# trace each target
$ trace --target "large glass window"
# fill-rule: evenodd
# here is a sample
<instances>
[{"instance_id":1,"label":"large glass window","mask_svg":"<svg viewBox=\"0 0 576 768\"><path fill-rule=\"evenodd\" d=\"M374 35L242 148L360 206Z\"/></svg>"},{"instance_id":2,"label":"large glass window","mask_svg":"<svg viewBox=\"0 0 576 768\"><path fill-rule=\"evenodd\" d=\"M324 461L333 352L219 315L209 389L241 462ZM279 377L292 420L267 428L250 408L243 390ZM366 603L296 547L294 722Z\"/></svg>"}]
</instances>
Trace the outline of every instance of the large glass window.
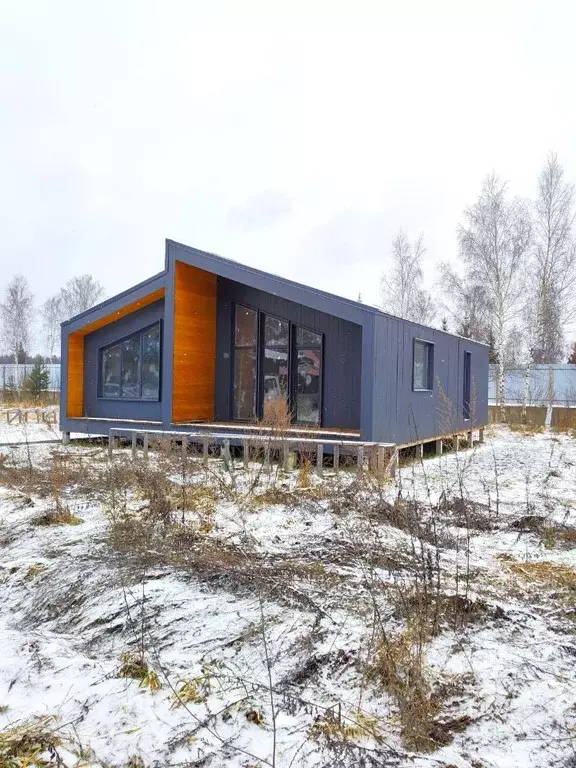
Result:
<instances>
[{"instance_id":1,"label":"large glass window","mask_svg":"<svg viewBox=\"0 0 576 768\"><path fill-rule=\"evenodd\" d=\"M287 321L237 304L235 310L232 348L233 370L233 394L232 415L234 419L247 421L259 417L274 419L291 411L291 420L299 424L315 426L321 426L323 338L322 334L293 325Z\"/></svg>"},{"instance_id":2,"label":"large glass window","mask_svg":"<svg viewBox=\"0 0 576 768\"><path fill-rule=\"evenodd\" d=\"M295 419L298 424L321 425L321 404L323 341L322 335L299 327L296 330L295 346L296 350L296 363L295 410Z\"/></svg>"},{"instance_id":3,"label":"large glass window","mask_svg":"<svg viewBox=\"0 0 576 768\"><path fill-rule=\"evenodd\" d=\"M160 368L160 324L159 322L115 344L102 350L101 375L101 396L105 398L116 398L154 400L159 400Z\"/></svg>"},{"instance_id":4,"label":"large glass window","mask_svg":"<svg viewBox=\"0 0 576 768\"><path fill-rule=\"evenodd\" d=\"M256 311L241 305L236 305L235 312L234 343L233 359L234 371L233 406L233 418L240 420L252 420L256 414L256 384L257 362L257 322L258 318Z\"/></svg>"},{"instance_id":5,"label":"large glass window","mask_svg":"<svg viewBox=\"0 0 576 768\"><path fill-rule=\"evenodd\" d=\"M288 407L289 383L289 323L271 316L265 315L264 322L263 358L262 368L263 384L263 418L276 418L280 415L279 408L285 413Z\"/></svg>"},{"instance_id":6,"label":"large glass window","mask_svg":"<svg viewBox=\"0 0 576 768\"><path fill-rule=\"evenodd\" d=\"M413 357L413 389L416 391L421 390L428 391L433 389L433 344L431 343L419 340L414 340Z\"/></svg>"}]
</instances>

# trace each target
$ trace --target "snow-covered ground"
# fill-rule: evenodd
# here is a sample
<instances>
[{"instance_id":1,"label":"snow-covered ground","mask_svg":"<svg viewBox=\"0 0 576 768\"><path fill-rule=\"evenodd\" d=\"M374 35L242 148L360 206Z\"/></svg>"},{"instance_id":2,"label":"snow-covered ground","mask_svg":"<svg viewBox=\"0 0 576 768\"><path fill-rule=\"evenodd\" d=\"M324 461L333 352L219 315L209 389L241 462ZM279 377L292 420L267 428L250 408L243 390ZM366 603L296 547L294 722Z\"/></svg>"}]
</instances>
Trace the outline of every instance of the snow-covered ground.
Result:
<instances>
[{"instance_id":1,"label":"snow-covered ground","mask_svg":"<svg viewBox=\"0 0 576 768\"><path fill-rule=\"evenodd\" d=\"M395 481L382 484L347 471L302 483L298 473L264 475L255 464L247 474L239 462L231 474L214 460L206 474L199 465L152 457L128 483L122 478L128 452L118 451L112 468L100 447L33 445L7 449L0 470L0 766L3 734L37 716L50 716L64 766L150 767L155 766L438 766L464 768L514 768L576 765L576 440L567 435L513 433L504 428L489 431L483 446L402 466ZM434 703L433 731L427 751L408 742L402 696L378 666L378 660L407 648L397 667L401 678L416 657L423 687ZM415 626L429 606L412 607L417 596L433 601L436 587L446 600L438 626L415 642ZM119 674L128 654L144 659L148 675L136 680ZM57 506L69 515L61 525L38 525ZM168 472L173 482L157 489Z\"/></svg>"}]
</instances>

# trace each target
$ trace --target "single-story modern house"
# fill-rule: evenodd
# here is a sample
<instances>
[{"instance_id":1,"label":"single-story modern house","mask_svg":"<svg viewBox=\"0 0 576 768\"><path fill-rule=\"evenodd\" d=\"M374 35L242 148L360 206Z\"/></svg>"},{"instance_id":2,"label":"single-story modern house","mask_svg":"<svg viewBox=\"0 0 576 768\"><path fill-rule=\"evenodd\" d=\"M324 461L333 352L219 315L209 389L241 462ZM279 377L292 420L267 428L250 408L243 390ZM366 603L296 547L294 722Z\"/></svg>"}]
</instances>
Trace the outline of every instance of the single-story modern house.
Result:
<instances>
[{"instance_id":1,"label":"single-story modern house","mask_svg":"<svg viewBox=\"0 0 576 768\"><path fill-rule=\"evenodd\" d=\"M111 427L165 431L229 430L235 435L266 416L267 405L279 398L289 406L294 434L344 436L366 442L385 442L400 446L423 442L485 426L488 421L488 348L482 344L393 316L365 304L340 297L168 240L164 271L62 324L62 361L61 430L107 435Z\"/></svg>"}]
</instances>

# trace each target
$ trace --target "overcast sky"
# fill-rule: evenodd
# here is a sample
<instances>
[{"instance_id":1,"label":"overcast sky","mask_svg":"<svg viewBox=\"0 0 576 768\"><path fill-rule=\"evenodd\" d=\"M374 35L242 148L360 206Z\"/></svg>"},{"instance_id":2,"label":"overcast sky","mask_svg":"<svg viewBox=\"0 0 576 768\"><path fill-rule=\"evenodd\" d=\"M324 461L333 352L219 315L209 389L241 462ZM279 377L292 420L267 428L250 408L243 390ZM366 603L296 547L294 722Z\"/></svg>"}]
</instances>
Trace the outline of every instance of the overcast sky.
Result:
<instances>
[{"instance_id":1,"label":"overcast sky","mask_svg":"<svg viewBox=\"0 0 576 768\"><path fill-rule=\"evenodd\" d=\"M455 230L463 208L474 200L484 175L494 169L509 181L514 194L532 196L537 174L548 150L556 149L569 177L576 180L575 13L570 2L444 2L278 1L193 2L0 0L0 265L0 291L14 272L26 274L39 303L71 276L91 271L111 295L163 269L164 238L176 240L347 296L377 303L379 276L389 259L390 241L401 224L410 234L425 233L427 282L434 279L434 263L457 255Z\"/></svg>"}]
</instances>

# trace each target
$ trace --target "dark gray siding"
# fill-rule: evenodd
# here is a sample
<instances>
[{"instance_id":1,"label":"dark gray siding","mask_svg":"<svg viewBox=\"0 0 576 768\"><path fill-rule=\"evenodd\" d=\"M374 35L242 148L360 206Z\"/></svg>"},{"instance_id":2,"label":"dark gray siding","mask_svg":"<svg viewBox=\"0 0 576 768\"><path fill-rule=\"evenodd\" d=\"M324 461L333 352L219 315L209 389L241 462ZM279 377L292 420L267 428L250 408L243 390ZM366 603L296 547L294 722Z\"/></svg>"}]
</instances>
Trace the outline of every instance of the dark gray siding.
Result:
<instances>
[{"instance_id":1,"label":"dark gray siding","mask_svg":"<svg viewBox=\"0 0 576 768\"><path fill-rule=\"evenodd\" d=\"M132 419L156 421L161 421L161 402L103 399L98 397L99 357L99 350L104 347L164 318L164 299L111 323L98 330L86 335L84 342L84 416L128 420ZM163 340L161 340L161 351L163 346Z\"/></svg>"},{"instance_id":2,"label":"dark gray siding","mask_svg":"<svg viewBox=\"0 0 576 768\"><path fill-rule=\"evenodd\" d=\"M373 432L370 439L400 444L447 434L470 427L486 424L488 420L487 390L488 382L488 350L486 346L414 323L383 315L376 318L374 345L374 362ZM434 384L432 392L414 392L412 386L413 348L414 338L434 343ZM466 423L463 419L463 351L471 351L472 397L472 419Z\"/></svg>"},{"instance_id":3,"label":"dark gray siding","mask_svg":"<svg viewBox=\"0 0 576 768\"><path fill-rule=\"evenodd\" d=\"M359 325L248 286L223 278L218 278L216 383L215 420L229 420L231 415L231 375L232 363L230 354L232 329L232 308L235 301L324 334L323 405L323 427L348 428L360 429L360 402L362 346L362 329Z\"/></svg>"}]
</instances>

